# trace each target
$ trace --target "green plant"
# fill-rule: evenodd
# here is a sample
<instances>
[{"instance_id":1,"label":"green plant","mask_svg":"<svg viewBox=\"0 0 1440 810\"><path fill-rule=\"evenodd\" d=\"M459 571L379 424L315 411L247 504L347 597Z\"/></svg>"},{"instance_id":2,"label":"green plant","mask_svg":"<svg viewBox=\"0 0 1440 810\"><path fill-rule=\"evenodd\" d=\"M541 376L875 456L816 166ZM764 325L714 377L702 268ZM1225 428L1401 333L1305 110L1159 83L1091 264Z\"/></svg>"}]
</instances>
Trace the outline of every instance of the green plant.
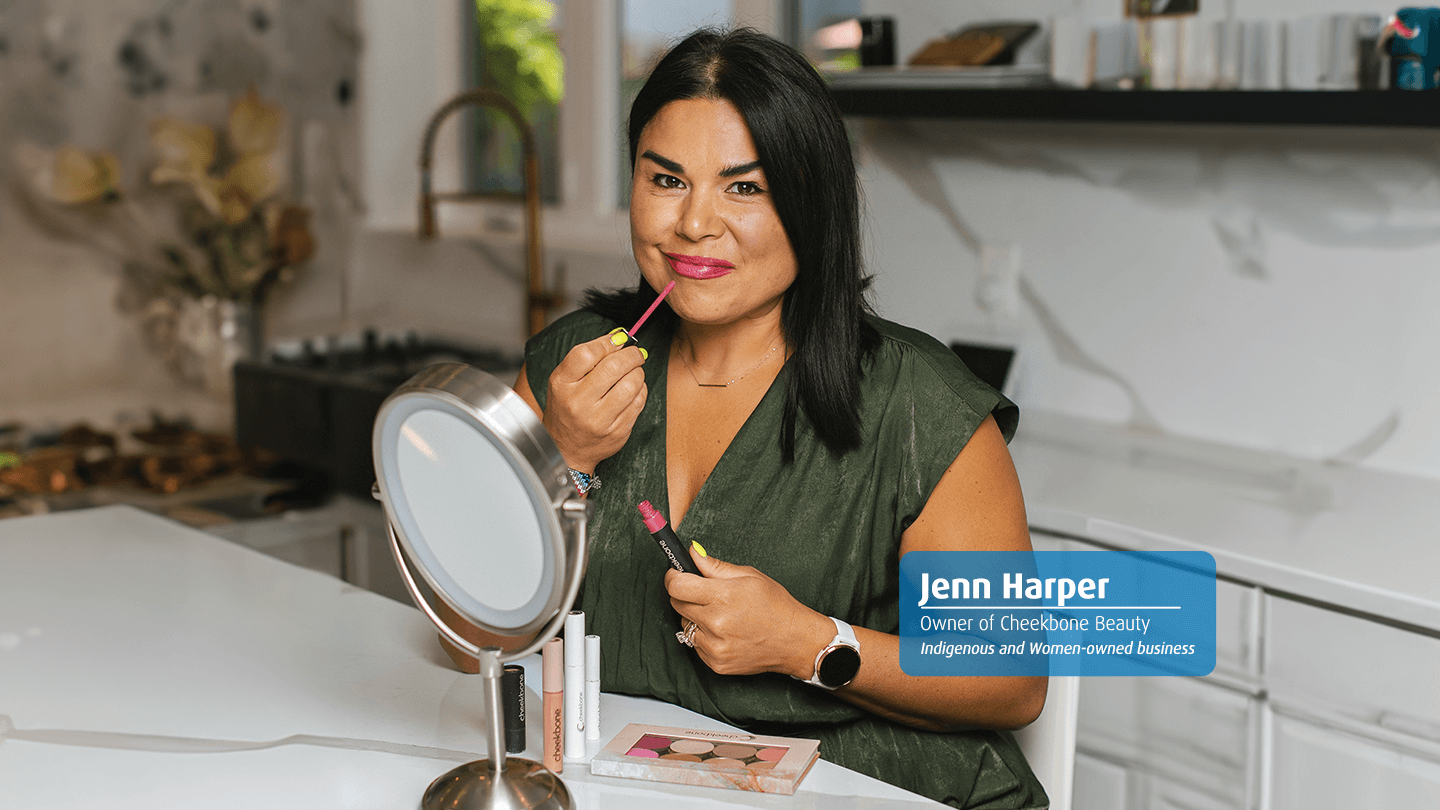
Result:
<instances>
[{"instance_id":1,"label":"green plant","mask_svg":"<svg viewBox=\"0 0 1440 810\"><path fill-rule=\"evenodd\" d=\"M563 65L555 34L547 28L554 14L553 5L545 0L476 0L478 30L485 53L487 79L521 110L530 110L536 103L559 104L563 91Z\"/></svg>"}]
</instances>

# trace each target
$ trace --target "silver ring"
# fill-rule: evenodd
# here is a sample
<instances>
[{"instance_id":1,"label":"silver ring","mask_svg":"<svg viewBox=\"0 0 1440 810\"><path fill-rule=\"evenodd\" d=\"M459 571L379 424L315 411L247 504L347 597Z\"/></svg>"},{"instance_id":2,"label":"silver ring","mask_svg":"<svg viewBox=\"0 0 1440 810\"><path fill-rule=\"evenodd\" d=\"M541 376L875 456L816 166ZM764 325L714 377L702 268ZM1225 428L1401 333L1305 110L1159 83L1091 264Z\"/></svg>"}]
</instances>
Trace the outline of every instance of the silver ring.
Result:
<instances>
[{"instance_id":1,"label":"silver ring","mask_svg":"<svg viewBox=\"0 0 1440 810\"><path fill-rule=\"evenodd\" d=\"M678 641L685 646L694 648L693 638L697 629L697 625L694 622L687 619L684 624L683 630L675 633Z\"/></svg>"}]
</instances>

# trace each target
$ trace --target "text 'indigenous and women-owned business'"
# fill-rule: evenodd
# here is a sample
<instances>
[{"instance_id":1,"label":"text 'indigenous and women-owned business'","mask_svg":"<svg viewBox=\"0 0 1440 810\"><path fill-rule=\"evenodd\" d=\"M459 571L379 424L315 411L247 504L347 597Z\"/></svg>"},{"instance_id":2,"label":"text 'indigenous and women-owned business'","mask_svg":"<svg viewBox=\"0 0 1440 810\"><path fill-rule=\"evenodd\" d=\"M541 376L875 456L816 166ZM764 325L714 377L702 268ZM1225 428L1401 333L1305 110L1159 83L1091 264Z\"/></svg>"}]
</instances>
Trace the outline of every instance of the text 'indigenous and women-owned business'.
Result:
<instances>
[{"instance_id":1,"label":"text 'indigenous and women-owned business'","mask_svg":"<svg viewBox=\"0 0 1440 810\"><path fill-rule=\"evenodd\" d=\"M919 551L906 554L900 564L900 663L909 675L1047 675L1066 676L1207 675L1215 666L1215 561L1204 552L1050 551Z\"/></svg>"}]
</instances>

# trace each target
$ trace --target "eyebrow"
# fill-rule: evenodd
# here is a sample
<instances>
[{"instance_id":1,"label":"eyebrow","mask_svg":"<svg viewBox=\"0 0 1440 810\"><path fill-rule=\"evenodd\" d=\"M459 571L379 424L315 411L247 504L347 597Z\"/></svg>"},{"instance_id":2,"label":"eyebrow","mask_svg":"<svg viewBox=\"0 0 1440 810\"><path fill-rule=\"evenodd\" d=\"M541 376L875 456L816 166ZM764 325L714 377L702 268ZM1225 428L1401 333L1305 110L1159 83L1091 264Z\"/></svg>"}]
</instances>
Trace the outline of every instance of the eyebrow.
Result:
<instances>
[{"instance_id":1,"label":"eyebrow","mask_svg":"<svg viewBox=\"0 0 1440 810\"><path fill-rule=\"evenodd\" d=\"M685 170L683 166L650 150L643 152L642 157L651 160L666 170L678 174L684 174ZM761 168L761 164L758 160L747 163L721 169L718 176L727 178L742 175Z\"/></svg>"}]
</instances>

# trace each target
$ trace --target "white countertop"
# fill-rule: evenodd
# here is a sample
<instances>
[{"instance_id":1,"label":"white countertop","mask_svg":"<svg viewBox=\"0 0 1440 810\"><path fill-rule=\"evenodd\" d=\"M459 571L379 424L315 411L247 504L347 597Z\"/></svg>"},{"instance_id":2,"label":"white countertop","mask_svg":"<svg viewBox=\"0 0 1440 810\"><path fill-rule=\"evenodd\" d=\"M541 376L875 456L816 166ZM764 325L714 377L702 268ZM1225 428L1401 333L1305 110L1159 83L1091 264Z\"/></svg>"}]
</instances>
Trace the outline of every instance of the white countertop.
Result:
<instances>
[{"instance_id":1,"label":"white countertop","mask_svg":"<svg viewBox=\"0 0 1440 810\"><path fill-rule=\"evenodd\" d=\"M1282 592L1440 632L1440 482L1351 466L1305 461L1254 451L1147 433L1033 412L1026 415L1010 448L1020 475L1031 527L1094 540L1117 548L1141 550L1202 550L1216 557L1217 573Z\"/></svg>"},{"instance_id":2,"label":"white countertop","mask_svg":"<svg viewBox=\"0 0 1440 810\"><path fill-rule=\"evenodd\" d=\"M416 609L126 506L0 521L0 795L6 808L81 808L103 803L116 808L414 808L429 782L458 764L486 756L480 678L455 671L437 645L434 629ZM821 760L792 797L591 776L587 760L566 760L563 778L580 808L714 808L735 806L797 808L939 807L935 803ZM728 728L713 720L661 702L605 694L602 740L588 742L591 756L629 721L695 728ZM527 660L527 697L538 707L539 670ZM539 723L530 722L527 758L540 759Z\"/></svg>"}]
</instances>

